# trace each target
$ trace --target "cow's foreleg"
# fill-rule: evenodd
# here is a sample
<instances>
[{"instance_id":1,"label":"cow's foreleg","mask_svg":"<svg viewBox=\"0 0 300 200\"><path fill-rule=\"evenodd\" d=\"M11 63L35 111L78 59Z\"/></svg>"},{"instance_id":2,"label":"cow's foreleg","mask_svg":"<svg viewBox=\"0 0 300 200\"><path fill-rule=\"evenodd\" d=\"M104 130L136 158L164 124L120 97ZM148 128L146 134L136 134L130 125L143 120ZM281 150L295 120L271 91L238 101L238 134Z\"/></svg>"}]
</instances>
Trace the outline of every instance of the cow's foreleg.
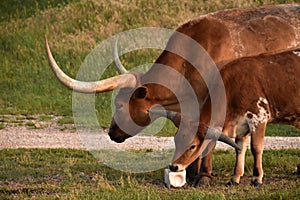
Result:
<instances>
[{"instance_id":1,"label":"cow's foreleg","mask_svg":"<svg viewBox=\"0 0 300 200\"><path fill-rule=\"evenodd\" d=\"M201 161L201 160L202 159L198 158L191 164L190 164L186 170L187 176L187 180L188 182L193 184L196 178L198 177L200 169Z\"/></svg>"},{"instance_id":2,"label":"cow's foreleg","mask_svg":"<svg viewBox=\"0 0 300 200\"><path fill-rule=\"evenodd\" d=\"M228 186L233 185L239 184L240 180L244 173L244 165L245 153L247 149L247 146L249 138L249 134L241 138L236 139L236 143L240 146L242 150L241 151L237 150L236 151L236 162L234 171L234 175L232 179L227 183Z\"/></svg>"},{"instance_id":3,"label":"cow's foreleg","mask_svg":"<svg viewBox=\"0 0 300 200\"><path fill-rule=\"evenodd\" d=\"M210 183L212 179L212 154L215 147L203 158L202 159L200 167L200 171L199 174L194 181L194 186L199 186L206 185Z\"/></svg>"},{"instance_id":4,"label":"cow's foreleg","mask_svg":"<svg viewBox=\"0 0 300 200\"><path fill-rule=\"evenodd\" d=\"M254 159L253 178L253 182L252 182L254 186L260 186L262 183L263 176L262 159L263 152L264 146L264 138L266 127L266 123L262 123L260 124L259 124L255 132L253 134L252 132L251 141L251 149Z\"/></svg>"}]
</instances>

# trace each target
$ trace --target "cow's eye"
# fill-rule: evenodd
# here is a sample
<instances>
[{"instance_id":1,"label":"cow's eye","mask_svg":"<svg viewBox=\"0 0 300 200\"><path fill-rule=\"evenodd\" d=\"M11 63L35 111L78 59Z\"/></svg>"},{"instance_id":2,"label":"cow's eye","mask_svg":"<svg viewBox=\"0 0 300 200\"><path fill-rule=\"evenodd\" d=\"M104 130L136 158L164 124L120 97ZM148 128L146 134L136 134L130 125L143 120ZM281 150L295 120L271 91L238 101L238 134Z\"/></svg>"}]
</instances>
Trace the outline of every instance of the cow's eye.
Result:
<instances>
[{"instance_id":1,"label":"cow's eye","mask_svg":"<svg viewBox=\"0 0 300 200\"><path fill-rule=\"evenodd\" d=\"M119 110L123 107L123 104L116 104L116 109Z\"/></svg>"},{"instance_id":2,"label":"cow's eye","mask_svg":"<svg viewBox=\"0 0 300 200\"><path fill-rule=\"evenodd\" d=\"M189 149L190 150L192 150L196 148L196 145L192 145Z\"/></svg>"}]
</instances>

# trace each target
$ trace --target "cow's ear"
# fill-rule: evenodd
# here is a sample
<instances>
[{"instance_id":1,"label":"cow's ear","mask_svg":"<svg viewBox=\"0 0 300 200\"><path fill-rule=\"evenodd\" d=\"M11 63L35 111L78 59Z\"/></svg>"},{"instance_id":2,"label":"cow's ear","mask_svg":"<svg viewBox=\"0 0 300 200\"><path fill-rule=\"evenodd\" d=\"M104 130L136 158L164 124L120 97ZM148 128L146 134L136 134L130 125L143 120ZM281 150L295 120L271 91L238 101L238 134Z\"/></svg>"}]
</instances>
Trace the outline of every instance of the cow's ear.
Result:
<instances>
[{"instance_id":1,"label":"cow's ear","mask_svg":"<svg viewBox=\"0 0 300 200\"><path fill-rule=\"evenodd\" d=\"M134 91L133 96L134 98L141 99L145 98L147 95L147 88L145 87L139 87Z\"/></svg>"}]
</instances>

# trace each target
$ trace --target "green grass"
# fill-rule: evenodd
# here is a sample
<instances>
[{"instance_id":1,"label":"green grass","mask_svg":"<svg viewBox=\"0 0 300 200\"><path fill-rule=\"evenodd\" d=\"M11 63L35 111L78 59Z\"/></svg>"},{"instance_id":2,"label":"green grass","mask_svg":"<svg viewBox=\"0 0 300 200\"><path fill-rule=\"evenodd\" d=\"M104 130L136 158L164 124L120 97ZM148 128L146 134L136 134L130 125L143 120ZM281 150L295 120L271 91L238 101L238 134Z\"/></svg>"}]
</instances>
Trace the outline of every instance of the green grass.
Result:
<instances>
[{"instance_id":1,"label":"green grass","mask_svg":"<svg viewBox=\"0 0 300 200\"><path fill-rule=\"evenodd\" d=\"M71 117L64 117L59 119L58 118L58 123L61 124L74 124L74 119Z\"/></svg>"},{"instance_id":2,"label":"green grass","mask_svg":"<svg viewBox=\"0 0 300 200\"><path fill-rule=\"evenodd\" d=\"M13 19L25 19L32 16L36 15L37 13L46 9L49 9L53 7L62 7L68 4L69 3L79 1L77 0L50 0L52 1L44 0L22 0L21 4L19 0L12 0L8 1L6 0L0 2L0 11L1 15L0 18L0 22L6 22Z\"/></svg>"},{"instance_id":3,"label":"green grass","mask_svg":"<svg viewBox=\"0 0 300 200\"><path fill-rule=\"evenodd\" d=\"M299 130L294 127L289 125L275 124L268 124L266 134L268 136L286 136L291 137L300 136L300 134Z\"/></svg>"},{"instance_id":4,"label":"green grass","mask_svg":"<svg viewBox=\"0 0 300 200\"><path fill-rule=\"evenodd\" d=\"M52 117L54 116L46 115L42 115L44 116L40 116L40 120L43 121L48 121L54 118Z\"/></svg>"},{"instance_id":5,"label":"green grass","mask_svg":"<svg viewBox=\"0 0 300 200\"><path fill-rule=\"evenodd\" d=\"M212 185L200 188L189 187L173 190L165 189L163 182L163 169L152 172L139 174L127 173L112 169L107 167L93 158L88 152L79 150L59 149L17 149L13 150L0 150L0 199L14 198L21 199L27 198L44 199L297 199L300 194L300 181L299 176L293 175L296 166L300 164L300 150L265 151L264 156L264 169L265 173L264 184L262 188L254 188L250 186L251 169L253 160L250 152L247 152L246 157L245 175L240 186L227 188L224 184L230 179L233 169L233 165L234 155L233 151L218 151L214 153L214 171L218 174L214 178Z\"/></svg>"}]
</instances>

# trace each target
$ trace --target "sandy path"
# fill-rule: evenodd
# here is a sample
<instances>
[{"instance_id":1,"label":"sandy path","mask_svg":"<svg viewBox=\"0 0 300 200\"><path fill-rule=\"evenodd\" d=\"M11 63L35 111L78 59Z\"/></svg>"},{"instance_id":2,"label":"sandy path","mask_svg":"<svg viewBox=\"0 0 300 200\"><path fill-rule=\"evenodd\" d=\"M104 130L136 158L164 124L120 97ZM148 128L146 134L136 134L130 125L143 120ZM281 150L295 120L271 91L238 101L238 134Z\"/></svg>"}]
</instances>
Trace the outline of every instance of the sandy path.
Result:
<instances>
[{"instance_id":1,"label":"sandy path","mask_svg":"<svg viewBox=\"0 0 300 200\"><path fill-rule=\"evenodd\" d=\"M157 150L174 148L173 137L136 136L127 140L121 144L117 144L111 141L105 132L95 134L91 133L85 133L81 138L76 130L61 130L51 127L39 129L34 129L23 126L19 126L17 127L8 127L0 130L0 149L9 148L63 148L86 149L85 147L95 146L100 145L115 148L122 150L129 149L150 149ZM300 137L265 137L265 149L299 148L300 148ZM218 142L217 147L218 148L222 149L231 148L226 145Z\"/></svg>"}]
</instances>

